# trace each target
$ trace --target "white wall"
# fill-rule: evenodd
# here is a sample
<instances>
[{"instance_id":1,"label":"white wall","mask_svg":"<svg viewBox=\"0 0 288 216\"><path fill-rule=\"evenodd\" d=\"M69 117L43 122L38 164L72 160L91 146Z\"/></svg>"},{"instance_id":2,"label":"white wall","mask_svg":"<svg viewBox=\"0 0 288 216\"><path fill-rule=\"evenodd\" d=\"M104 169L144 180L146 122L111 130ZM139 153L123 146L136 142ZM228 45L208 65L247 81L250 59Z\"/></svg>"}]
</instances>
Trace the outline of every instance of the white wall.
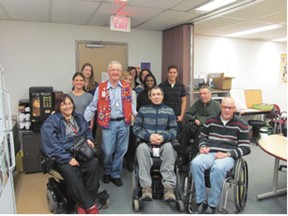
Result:
<instances>
[{"instance_id":1,"label":"white wall","mask_svg":"<svg viewBox=\"0 0 288 216\"><path fill-rule=\"evenodd\" d=\"M211 73L224 72L226 76L231 76L235 77L232 82L232 88L241 89L262 89L262 98L264 103L275 103L279 105L282 110L287 110L287 84L280 83L280 55L283 53L287 53L287 48L286 43L267 42L252 40L229 39L227 38L203 36L195 35L194 40L194 69L195 79L199 76L203 77L203 73Z\"/></svg>"},{"instance_id":2,"label":"white wall","mask_svg":"<svg viewBox=\"0 0 288 216\"><path fill-rule=\"evenodd\" d=\"M138 66L142 62L151 62L151 69L156 76L157 80L161 81L162 53L162 32L154 31L145 31L133 30L129 33L111 31L107 28L101 27L70 25L46 23L0 21L0 65L4 66L6 88L10 91L11 97L12 114L16 115L18 111L18 103L19 99L29 99L29 87L34 86L53 86L54 90L67 92L71 90L71 79L76 70L75 41L80 40L116 42L123 42L128 43L128 65L133 65Z\"/></svg>"}]
</instances>

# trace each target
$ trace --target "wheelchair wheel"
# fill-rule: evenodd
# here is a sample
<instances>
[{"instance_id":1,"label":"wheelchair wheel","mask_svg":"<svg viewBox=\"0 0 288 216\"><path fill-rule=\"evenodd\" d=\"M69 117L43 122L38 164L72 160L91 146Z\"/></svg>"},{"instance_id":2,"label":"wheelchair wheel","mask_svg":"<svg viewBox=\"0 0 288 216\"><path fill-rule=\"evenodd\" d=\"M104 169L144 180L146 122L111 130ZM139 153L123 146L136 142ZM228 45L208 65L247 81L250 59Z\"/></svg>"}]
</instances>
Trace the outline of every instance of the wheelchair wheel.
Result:
<instances>
[{"instance_id":1,"label":"wheelchair wheel","mask_svg":"<svg viewBox=\"0 0 288 216\"><path fill-rule=\"evenodd\" d=\"M246 161L242 159L239 163L237 163L235 171L234 184L235 182L234 191L234 204L236 208L236 211L239 212L245 207L247 199L248 189L248 168L247 163Z\"/></svg>"},{"instance_id":2,"label":"wheelchair wheel","mask_svg":"<svg viewBox=\"0 0 288 216\"><path fill-rule=\"evenodd\" d=\"M177 200L175 204L177 206L175 206L177 211L182 212L183 212L185 208L184 205L184 204L182 200Z\"/></svg>"},{"instance_id":3,"label":"wheelchair wheel","mask_svg":"<svg viewBox=\"0 0 288 216\"><path fill-rule=\"evenodd\" d=\"M51 190L47 189L46 194L46 198L49 210L52 213L56 213L58 209L58 203L55 193Z\"/></svg>"},{"instance_id":4,"label":"wheelchair wheel","mask_svg":"<svg viewBox=\"0 0 288 216\"><path fill-rule=\"evenodd\" d=\"M140 210L141 204L140 206L140 201L137 199L133 199L133 201L132 206L134 211L137 212Z\"/></svg>"}]
</instances>

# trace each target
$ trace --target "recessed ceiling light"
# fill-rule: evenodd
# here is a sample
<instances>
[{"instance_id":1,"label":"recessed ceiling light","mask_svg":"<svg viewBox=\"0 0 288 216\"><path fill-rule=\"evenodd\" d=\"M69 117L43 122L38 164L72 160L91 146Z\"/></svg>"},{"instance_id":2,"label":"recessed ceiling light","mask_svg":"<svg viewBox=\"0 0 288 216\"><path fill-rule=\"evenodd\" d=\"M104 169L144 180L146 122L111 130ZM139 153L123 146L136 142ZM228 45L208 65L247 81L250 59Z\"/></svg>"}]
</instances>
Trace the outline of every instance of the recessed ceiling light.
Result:
<instances>
[{"instance_id":1,"label":"recessed ceiling light","mask_svg":"<svg viewBox=\"0 0 288 216\"><path fill-rule=\"evenodd\" d=\"M246 35L259 32L267 31L282 27L281 25L268 25L270 26L266 26L258 28L248 30L234 33L226 35L224 36L229 37L235 37L239 36Z\"/></svg>"},{"instance_id":2,"label":"recessed ceiling light","mask_svg":"<svg viewBox=\"0 0 288 216\"><path fill-rule=\"evenodd\" d=\"M211 2L210 2L195 9L196 10L203 11L207 12L212 11L216 9L229 4L238 0L215 0Z\"/></svg>"}]
</instances>

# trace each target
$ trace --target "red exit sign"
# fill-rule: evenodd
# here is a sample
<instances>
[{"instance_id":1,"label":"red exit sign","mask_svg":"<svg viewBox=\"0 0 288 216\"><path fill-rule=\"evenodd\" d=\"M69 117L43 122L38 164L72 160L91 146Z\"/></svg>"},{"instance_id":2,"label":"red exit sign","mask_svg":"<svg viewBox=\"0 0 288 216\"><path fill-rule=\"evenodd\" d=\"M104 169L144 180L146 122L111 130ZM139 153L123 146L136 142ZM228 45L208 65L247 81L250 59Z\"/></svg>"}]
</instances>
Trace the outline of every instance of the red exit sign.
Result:
<instances>
[{"instance_id":1,"label":"red exit sign","mask_svg":"<svg viewBox=\"0 0 288 216\"><path fill-rule=\"evenodd\" d=\"M130 32L130 19L129 17L119 16L111 16L110 19L110 30L118 31L129 32Z\"/></svg>"}]
</instances>

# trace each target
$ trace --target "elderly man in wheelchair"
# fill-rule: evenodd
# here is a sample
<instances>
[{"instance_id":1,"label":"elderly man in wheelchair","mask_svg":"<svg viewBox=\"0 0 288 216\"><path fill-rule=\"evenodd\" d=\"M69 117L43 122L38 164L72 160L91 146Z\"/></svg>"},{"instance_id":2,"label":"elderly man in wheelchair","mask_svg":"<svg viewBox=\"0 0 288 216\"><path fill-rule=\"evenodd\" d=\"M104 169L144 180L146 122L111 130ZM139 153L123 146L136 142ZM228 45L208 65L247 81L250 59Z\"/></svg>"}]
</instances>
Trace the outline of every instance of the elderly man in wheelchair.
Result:
<instances>
[{"instance_id":1,"label":"elderly man in wheelchair","mask_svg":"<svg viewBox=\"0 0 288 216\"><path fill-rule=\"evenodd\" d=\"M192 177L194 181L194 185L196 192L196 201L197 205L196 209L196 213L203 214L214 214L219 203L223 184L227 173L234 167L235 160L250 153L250 149L248 131L248 124L234 114L235 108L235 101L230 97L224 97L221 103L221 113L218 115L210 118L205 121L204 127L199 137L199 154L190 162L190 172L192 173ZM206 200L205 183L205 170L207 170L210 169L210 181L211 187L208 196L208 204Z\"/></svg>"},{"instance_id":2,"label":"elderly man in wheelchair","mask_svg":"<svg viewBox=\"0 0 288 216\"><path fill-rule=\"evenodd\" d=\"M136 158L139 168L139 179L142 190L142 200L146 200L148 201L152 200L152 187L151 189L152 182L150 174L150 170L153 164L153 160L152 157L159 157L162 161L160 167L160 172L162 176L162 183L164 187L164 201L175 201L176 198L174 190L176 185L176 175L174 171L174 167L177 155L176 151L173 148L171 141L176 138L177 130L177 124L175 115L172 109L166 105L162 104L164 94L161 88L156 86L149 91L148 95L153 104L141 107L139 111L133 126L133 131L136 136L142 140L136 151Z\"/></svg>"}]
</instances>

